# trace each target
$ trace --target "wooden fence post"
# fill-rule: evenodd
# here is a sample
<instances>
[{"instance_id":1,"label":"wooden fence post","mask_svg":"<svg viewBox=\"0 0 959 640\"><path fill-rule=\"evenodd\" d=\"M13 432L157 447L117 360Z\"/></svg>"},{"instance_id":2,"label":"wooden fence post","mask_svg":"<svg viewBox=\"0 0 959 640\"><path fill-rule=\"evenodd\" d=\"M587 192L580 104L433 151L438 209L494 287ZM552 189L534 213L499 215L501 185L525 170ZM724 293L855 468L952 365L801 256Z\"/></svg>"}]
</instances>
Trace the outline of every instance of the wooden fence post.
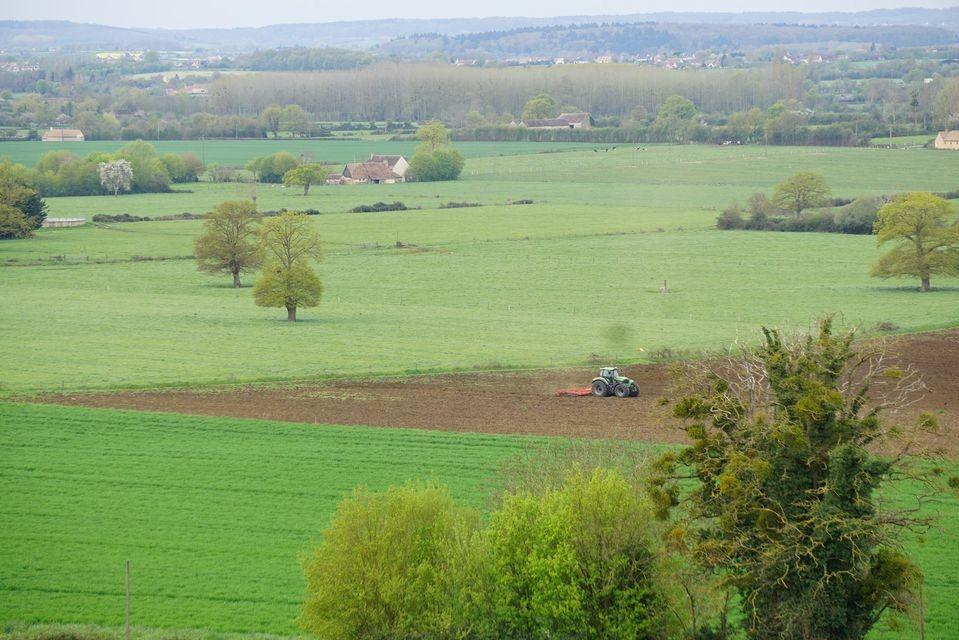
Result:
<instances>
[{"instance_id":1,"label":"wooden fence post","mask_svg":"<svg viewBox=\"0 0 959 640\"><path fill-rule=\"evenodd\" d=\"M131 589L131 564L128 559L125 564L125 639L130 640L131 636L130 611Z\"/></svg>"}]
</instances>

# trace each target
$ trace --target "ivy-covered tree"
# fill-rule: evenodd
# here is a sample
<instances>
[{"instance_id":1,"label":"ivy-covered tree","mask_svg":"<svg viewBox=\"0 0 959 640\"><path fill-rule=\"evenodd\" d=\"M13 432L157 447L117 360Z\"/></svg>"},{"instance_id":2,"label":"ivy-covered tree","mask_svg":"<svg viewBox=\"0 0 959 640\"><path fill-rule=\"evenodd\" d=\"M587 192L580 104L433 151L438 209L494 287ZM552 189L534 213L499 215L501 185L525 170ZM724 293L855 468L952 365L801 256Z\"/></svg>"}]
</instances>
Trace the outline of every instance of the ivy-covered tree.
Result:
<instances>
[{"instance_id":1,"label":"ivy-covered tree","mask_svg":"<svg viewBox=\"0 0 959 640\"><path fill-rule=\"evenodd\" d=\"M744 625L748 638L862 640L886 611L907 611L914 602L923 575L901 548L901 533L928 525L914 510L895 510L877 499L880 485L918 476L906 456L881 456L873 450L881 441L890 444L896 429L880 420L882 409L900 402L917 384L913 373L890 364L883 352L853 345L853 333L834 335L831 320L826 319L816 335L787 341L778 331L764 330L765 341L759 351L701 371L691 391L675 405L675 414L686 421L685 430L693 444L677 455L666 455L661 461L662 475L651 491L665 509L686 506L693 532L684 535L695 540L692 551L706 569L721 574L740 595ZM687 470L697 487L681 500L681 478ZM927 415L922 421L930 428L935 422Z\"/></svg>"}]
</instances>

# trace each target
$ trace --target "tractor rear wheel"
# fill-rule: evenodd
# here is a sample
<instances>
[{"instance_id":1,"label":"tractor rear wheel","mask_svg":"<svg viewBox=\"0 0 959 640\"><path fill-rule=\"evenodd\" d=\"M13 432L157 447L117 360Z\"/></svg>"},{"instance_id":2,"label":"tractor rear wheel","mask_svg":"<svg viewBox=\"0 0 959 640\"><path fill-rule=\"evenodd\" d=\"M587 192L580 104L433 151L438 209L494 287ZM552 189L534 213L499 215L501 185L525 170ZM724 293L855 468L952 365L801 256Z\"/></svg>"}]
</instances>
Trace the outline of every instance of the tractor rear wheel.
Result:
<instances>
[{"instance_id":1,"label":"tractor rear wheel","mask_svg":"<svg viewBox=\"0 0 959 640\"><path fill-rule=\"evenodd\" d=\"M614 390L616 397L623 398L630 396L630 387L624 384L617 384Z\"/></svg>"},{"instance_id":2,"label":"tractor rear wheel","mask_svg":"<svg viewBox=\"0 0 959 640\"><path fill-rule=\"evenodd\" d=\"M609 386L605 381L601 380L597 380L592 383L592 395L599 397L605 397L609 395Z\"/></svg>"}]
</instances>

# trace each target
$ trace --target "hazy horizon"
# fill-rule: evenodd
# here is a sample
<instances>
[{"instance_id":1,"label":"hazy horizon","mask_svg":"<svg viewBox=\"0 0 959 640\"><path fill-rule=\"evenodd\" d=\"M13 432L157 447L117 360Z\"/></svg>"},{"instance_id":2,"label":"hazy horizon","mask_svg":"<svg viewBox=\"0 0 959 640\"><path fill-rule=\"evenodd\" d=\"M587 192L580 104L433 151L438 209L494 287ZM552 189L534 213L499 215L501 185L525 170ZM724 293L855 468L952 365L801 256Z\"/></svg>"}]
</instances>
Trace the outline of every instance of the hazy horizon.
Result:
<instances>
[{"instance_id":1,"label":"hazy horizon","mask_svg":"<svg viewBox=\"0 0 959 640\"><path fill-rule=\"evenodd\" d=\"M957 0L934 0L893 4L883 0L820 0L768 3L755 0L724 4L700 0L655 0L639 3L622 0L598 0L584 9L583 3L567 0L519 3L503 0L488 0L482 14L464 15L461 6L432 0L409 0L400 11L394 3L376 0L359 5L319 6L309 0L281 0L268 4L240 4L221 0L204 3L182 0L168 0L163 3L133 5L123 0L103 0L83 6L73 0L35 0L29 3L14 3L4 0L0 4L4 20L65 20L131 28L233 28L256 27L277 24L329 22L386 19L442 19L495 17L518 18L541 18L583 15L620 15L663 12L691 12L734 13L790 11L803 13L846 12L917 7L935 9L947 8L958 5Z\"/></svg>"}]
</instances>

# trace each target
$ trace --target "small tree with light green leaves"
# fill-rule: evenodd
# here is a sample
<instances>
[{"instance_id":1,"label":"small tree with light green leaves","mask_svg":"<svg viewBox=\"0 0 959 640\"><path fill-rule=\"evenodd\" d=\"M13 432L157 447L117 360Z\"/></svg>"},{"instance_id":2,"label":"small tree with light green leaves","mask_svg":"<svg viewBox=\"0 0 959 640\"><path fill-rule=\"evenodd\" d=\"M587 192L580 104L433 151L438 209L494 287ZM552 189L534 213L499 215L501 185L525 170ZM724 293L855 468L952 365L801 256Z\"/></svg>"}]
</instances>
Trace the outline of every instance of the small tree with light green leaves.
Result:
<instances>
[{"instance_id":1,"label":"small tree with light green leaves","mask_svg":"<svg viewBox=\"0 0 959 640\"><path fill-rule=\"evenodd\" d=\"M311 261L322 261L322 248L320 236L313 227L308 216L297 212L287 212L267 219L261 225L259 236L260 251L264 257L263 271L254 282L253 294L256 305L267 307L283 307L287 309L289 323L297 320L297 307L314 307L318 305L323 289L322 283L311 268Z\"/></svg>"}]
</instances>

